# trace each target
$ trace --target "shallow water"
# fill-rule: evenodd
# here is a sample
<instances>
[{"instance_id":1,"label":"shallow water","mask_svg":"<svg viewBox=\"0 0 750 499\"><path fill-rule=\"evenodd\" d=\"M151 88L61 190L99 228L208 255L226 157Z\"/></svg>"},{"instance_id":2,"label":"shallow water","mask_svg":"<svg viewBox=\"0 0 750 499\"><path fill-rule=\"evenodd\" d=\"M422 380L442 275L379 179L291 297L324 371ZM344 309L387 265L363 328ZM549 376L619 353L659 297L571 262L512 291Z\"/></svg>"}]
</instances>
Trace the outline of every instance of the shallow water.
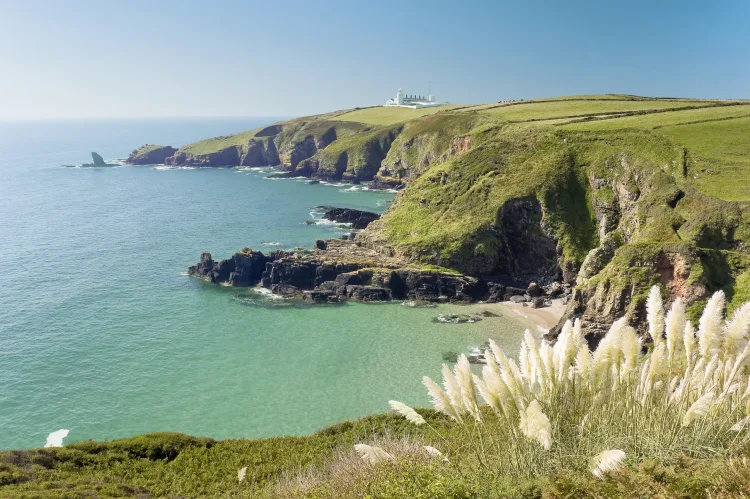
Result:
<instances>
[{"instance_id":1,"label":"shallow water","mask_svg":"<svg viewBox=\"0 0 750 499\"><path fill-rule=\"evenodd\" d=\"M89 439L110 439L154 431L175 431L218 438L303 434L337 421L387 410L389 398L424 406L428 400L420 381L423 374L438 377L443 351L466 351L491 335L515 351L521 326L513 315L462 325L433 323L436 314L462 310L457 306L422 309L393 304L358 304L307 306L258 294L252 290L213 286L184 275L205 249L221 259L246 246L264 250L312 245L316 238L339 237L345 230L331 224L309 225L315 205L333 205L383 211L394 194L286 179L267 179L264 169L167 169L156 167L64 168L59 165L90 162L89 151L99 151L107 161L125 157L132 148L146 142L176 145L205 137L246 130L274 120L246 120L66 122L0 124L0 449L40 447L50 432L63 428L71 430L66 443Z\"/></svg>"}]
</instances>

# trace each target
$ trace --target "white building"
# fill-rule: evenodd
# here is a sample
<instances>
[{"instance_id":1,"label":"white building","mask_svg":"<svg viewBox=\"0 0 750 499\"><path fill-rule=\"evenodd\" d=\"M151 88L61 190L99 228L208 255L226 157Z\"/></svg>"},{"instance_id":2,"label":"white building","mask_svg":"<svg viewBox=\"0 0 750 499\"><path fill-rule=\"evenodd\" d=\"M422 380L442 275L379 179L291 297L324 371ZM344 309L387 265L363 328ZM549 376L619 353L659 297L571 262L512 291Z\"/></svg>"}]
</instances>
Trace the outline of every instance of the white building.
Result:
<instances>
[{"instance_id":1,"label":"white building","mask_svg":"<svg viewBox=\"0 0 750 499\"><path fill-rule=\"evenodd\" d=\"M435 101L435 96L431 94L426 97L414 95L404 95L403 90L399 88L395 98L390 99L383 105L387 107L401 107L415 109L440 106L444 104Z\"/></svg>"}]
</instances>

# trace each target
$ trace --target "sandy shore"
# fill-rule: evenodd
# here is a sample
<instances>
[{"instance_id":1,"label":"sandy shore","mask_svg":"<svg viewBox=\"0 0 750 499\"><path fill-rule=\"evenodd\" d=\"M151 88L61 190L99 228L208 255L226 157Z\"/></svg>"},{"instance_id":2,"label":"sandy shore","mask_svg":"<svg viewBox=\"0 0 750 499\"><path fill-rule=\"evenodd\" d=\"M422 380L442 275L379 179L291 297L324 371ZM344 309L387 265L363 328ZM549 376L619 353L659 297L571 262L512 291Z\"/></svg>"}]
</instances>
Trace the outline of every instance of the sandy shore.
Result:
<instances>
[{"instance_id":1,"label":"sandy shore","mask_svg":"<svg viewBox=\"0 0 750 499\"><path fill-rule=\"evenodd\" d=\"M538 309L531 308L529 304L508 302L477 304L472 304L467 306L471 313L481 314L482 311L487 311L500 315L515 316L523 322L530 328L540 327L544 329L550 329L556 325L564 313L565 307L561 299L554 299L550 307L536 308Z\"/></svg>"}]
</instances>

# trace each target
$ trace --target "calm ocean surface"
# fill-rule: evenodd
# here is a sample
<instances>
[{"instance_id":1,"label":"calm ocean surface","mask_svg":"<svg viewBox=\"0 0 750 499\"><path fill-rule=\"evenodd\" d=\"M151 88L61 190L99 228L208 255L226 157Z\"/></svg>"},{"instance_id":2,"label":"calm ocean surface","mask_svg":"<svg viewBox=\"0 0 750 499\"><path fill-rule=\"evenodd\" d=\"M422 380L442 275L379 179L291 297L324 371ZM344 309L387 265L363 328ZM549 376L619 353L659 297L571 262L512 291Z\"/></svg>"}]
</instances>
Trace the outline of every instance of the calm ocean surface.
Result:
<instances>
[{"instance_id":1,"label":"calm ocean surface","mask_svg":"<svg viewBox=\"0 0 750 499\"><path fill-rule=\"evenodd\" d=\"M520 325L511 318L488 319L478 324L455 325L433 323L436 314L462 310L458 305L421 310L394 304L307 306L275 301L249 290L212 286L184 275L205 249L222 259L244 247L265 250L313 245L315 239L337 237L344 232L336 227L306 224L312 208L322 204L384 211L394 194L352 189L348 186L306 185L302 180L266 180L263 172L232 169L165 169L148 166L95 169L60 167L90 162L90 151L97 151L107 160L122 158L142 143L178 144L251 129L276 119L150 120L0 123L0 449L40 447L50 432L66 427L71 432L65 443L89 439L103 440L156 431L173 431L218 438L309 433L331 423L387 410L389 398L423 406L429 402L420 381L423 374L438 377L444 351L464 351L483 342L491 334L510 348L518 347Z\"/></svg>"}]
</instances>

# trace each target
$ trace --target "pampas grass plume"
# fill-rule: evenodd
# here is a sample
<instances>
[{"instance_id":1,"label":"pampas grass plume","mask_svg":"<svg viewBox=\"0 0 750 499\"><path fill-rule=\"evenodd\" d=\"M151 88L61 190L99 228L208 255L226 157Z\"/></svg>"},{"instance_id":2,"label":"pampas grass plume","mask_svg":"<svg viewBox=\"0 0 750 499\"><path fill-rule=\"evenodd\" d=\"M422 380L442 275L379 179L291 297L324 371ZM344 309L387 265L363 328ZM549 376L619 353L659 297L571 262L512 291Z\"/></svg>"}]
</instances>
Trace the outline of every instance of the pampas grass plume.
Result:
<instances>
[{"instance_id":1,"label":"pampas grass plume","mask_svg":"<svg viewBox=\"0 0 750 499\"><path fill-rule=\"evenodd\" d=\"M603 480L604 474L620 469L625 458L625 451L614 449L602 452L593 458L593 466L591 470L592 474L598 478Z\"/></svg>"},{"instance_id":2,"label":"pampas grass plume","mask_svg":"<svg viewBox=\"0 0 750 499\"><path fill-rule=\"evenodd\" d=\"M400 402L394 400L390 400L389 404L391 408L406 418L410 422L416 425L421 425L425 423L424 418L420 415L412 408Z\"/></svg>"},{"instance_id":3,"label":"pampas grass plume","mask_svg":"<svg viewBox=\"0 0 750 499\"><path fill-rule=\"evenodd\" d=\"M707 414L710 407L713 402L714 398L713 392L709 392L701 397L693 403L686 413L683 418L682 425L683 427L687 427L693 422Z\"/></svg>"},{"instance_id":4,"label":"pampas grass plume","mask_svg":"<svg viewBox=\"0 0 750 499\"><path fill-rule=\"evenodd\" d=\"M238 469L237 479L238 477L238 482L242 483L245 479L248 467L244 467L239 470Z\"/></svg>"},{"instance_id":5,"label":"pampas grass plume","mask_svg":"<svg viewBox=\"0 0 750 499\"><path fill-rule=\"evenodd\" d=\"M535 398L525 410L520 412L520 422L519 427L525 436L530 439L539 442L545 450L550 450L552 441L551 436L552 430L550 421L547 416L543 413L539 403Z\"/></svg>"},{"instance_id":6,"label":"pampas grass plume","mask_svg":"<svg viewBox=\"0 0 750 499\"><path fill-rule=\"evenodd\" d=\"M357 444L353 447L360 455L362 459L374 465L382 462L391 461L395 461L395 457L377 446L372 446L365 444Z\"/></svg>"}]
</instances>

